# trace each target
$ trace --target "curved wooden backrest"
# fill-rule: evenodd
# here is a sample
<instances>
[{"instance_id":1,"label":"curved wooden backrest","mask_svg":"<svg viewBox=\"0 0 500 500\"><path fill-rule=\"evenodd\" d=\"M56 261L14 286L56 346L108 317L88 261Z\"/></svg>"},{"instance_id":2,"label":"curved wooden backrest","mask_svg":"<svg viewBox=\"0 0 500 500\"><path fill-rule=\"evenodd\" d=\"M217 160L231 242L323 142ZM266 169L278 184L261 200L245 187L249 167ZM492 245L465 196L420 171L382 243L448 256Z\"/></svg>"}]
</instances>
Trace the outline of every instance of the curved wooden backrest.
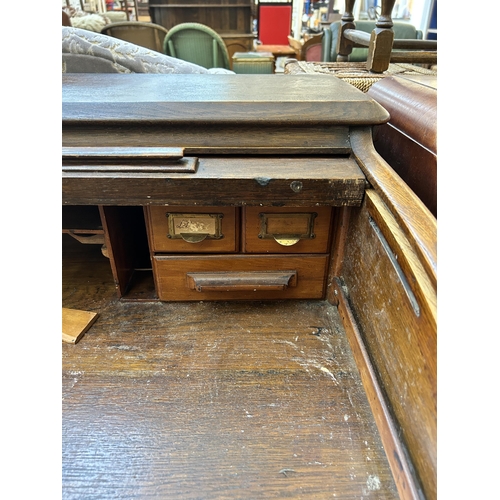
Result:
<instances>
[{"instance_id":1,"label":"curved wooden backrest","mask_svg":"<svg viewBox=\"0 0 500 500\"><path fill-rule=\"evenodd\" d=\"M321 61L322 53L322 41L323 35L321 34L313 37L308 40L302 45L301 52L301 60L308 61Z\"/></svg>"},{"instance_id":2,"label":"curved wooden backrest","mask_svg":"<svg viewBox=\"0 0 500 500\"><path fill-rule=\"evenodd\" d=\"M168 30L162 26L153 23L136 21L124 21L122 22L117 22L106 25L101 31L101 33L122 40L162 53L163 51L163 42Z\"/></svg>"}]
</instances>

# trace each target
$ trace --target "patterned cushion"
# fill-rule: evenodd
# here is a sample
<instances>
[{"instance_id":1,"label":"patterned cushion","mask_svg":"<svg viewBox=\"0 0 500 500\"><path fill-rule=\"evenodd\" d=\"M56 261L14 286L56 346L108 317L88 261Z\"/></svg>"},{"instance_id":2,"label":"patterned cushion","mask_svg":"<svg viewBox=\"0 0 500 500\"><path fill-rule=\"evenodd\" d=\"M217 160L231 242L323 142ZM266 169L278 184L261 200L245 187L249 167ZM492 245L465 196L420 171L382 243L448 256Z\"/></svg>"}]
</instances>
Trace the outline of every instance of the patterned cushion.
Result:
<instances>
[{"instance_id":1,"label":"patterned cushion","mask_svg":"<svg viewBox=\"0 0 500 500\"><path fill-rule=\"evenodd\" d=\"M72 27L62 26L62 73L177 73L182 74L234 73L231 71L218 68L208 70L200 66L159 53L106 35Z\"/></svg>"}]
</instances>

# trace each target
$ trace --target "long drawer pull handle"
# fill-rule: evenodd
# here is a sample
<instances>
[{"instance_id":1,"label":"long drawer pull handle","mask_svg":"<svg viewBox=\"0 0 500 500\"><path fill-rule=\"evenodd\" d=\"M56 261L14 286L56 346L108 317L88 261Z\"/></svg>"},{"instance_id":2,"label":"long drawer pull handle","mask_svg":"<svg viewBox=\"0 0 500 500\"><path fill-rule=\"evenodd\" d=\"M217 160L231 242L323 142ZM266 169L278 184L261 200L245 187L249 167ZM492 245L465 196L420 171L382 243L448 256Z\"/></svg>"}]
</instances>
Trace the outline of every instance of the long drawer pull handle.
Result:
<instances>
[{"instance_id":1,"label":"long drawer pull handle","mask_svg":"<svg viewBox=\"0 0 500 500\"><path fill-rule=\"evenodd\" d=\"M297 285L297 271L274 271L226 272L211 272L187 273L187 284L190 289L200 292L221 292L244 291L282 291Z\"/></svg>"}]
</instances>

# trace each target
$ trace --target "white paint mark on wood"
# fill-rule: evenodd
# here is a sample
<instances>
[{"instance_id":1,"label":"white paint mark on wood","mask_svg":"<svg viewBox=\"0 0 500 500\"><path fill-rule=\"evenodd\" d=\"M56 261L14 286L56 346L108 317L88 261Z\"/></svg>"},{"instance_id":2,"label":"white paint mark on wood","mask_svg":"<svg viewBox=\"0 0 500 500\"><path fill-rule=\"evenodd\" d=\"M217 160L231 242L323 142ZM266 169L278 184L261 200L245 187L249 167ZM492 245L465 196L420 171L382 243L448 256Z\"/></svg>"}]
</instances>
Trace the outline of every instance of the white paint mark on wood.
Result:
<instances>
[{"instance_id":1,"label":"white paint mark on wood","mask_svg":"<svg viewBox=\"0 0 500 500\"><path fill-rule=\"evenodd\" d=\"M367 486L368 490L373 491L380 490L381 486L381 482L378 476L372 475L370 475L367 480Z\"/></svg>"}]
</instances>

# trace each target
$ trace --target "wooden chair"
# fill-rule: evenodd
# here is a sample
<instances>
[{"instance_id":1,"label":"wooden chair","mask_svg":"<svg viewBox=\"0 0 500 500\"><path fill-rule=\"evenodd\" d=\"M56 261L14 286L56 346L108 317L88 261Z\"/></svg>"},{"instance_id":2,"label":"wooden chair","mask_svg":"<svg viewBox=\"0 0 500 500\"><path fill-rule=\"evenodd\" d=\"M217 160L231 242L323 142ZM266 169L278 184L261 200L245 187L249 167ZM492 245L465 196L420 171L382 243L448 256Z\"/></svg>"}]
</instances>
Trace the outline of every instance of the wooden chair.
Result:
<instances>
[{"instance_id":1,"label":"wooden chair","mask_svg":"<svg viewBox=\"0 0 500 500\"><path fill-rule=\"evenodd\" d=\"M70 27L72 26L69 15L63 10L62 13L62 26L66 26Z\"/></svg>"},{"instance_id":2,"label":"wooden chair","mask_svg":"<svg viewBox=\"0 0 500 500\"><path fill-rule=\"evenodd\" d=\"M131 12L133 12L135 17L135 20L138 20L139 15L137 1L135 0L119 0L120 8L116 8L113 10L117 11L121 11L126 13L126 17L129 22L131 19Z\"/></svg>"},{"instance_id":3,"label":"wooden chair","mask_svg":"<svg viewBox=\"0 0 500 500\"><path fill-rule=\"evenodd\" d=\"M315 36L304 42L302 42L290 36L288 38L290 48L294 50L295 54L294 56L297 60L302 61L322 61L322 57L323 49L322 44L323 34Z\"/></svg>"},{"instance_id":4,"label":"wooden chair","mask_svg":"<svg viewBox=\"0 0 500 500\"><path fill-rule=\"evenodd\" d=\"M354 21L353 9L356 0L346 0L344 13L341 20L340 34L338 38L337 51L337 62L347 62L349 55L354 47L368 47L368 56L366 64L367 70L376 73L382 73L388 69L390 63L414 63L437 64L437 42L432 40L394 39L393 23L391 14L396 0L382 0L381 14L376 23L376 28L370 33L357 30Z\"/></svg>"},{"instance_id":5,"label":"wooden chair","mask_svg":"<svg viewBox=\"0 0 500 500\"><path fill-rule=\"evenodd\" d=\"M309 39L302 44L300 55L300 60L307 61L322 61L322 42L323 34L319 34Z\"/></svg>"},{"instance_id":6,"label":"wooden chair","mask_svg":"<svg viewBox=\"0 0 500 500\"><path fill-rule=\"evenodd\" d=\"M134 21L124 21L122 22L117 22L106 25L101 31L101 33L122 40L153 50L157 52L163 53L163 43L168 31L167 29L162 26L153 23Z\"/></svg>"}]
</instances>

